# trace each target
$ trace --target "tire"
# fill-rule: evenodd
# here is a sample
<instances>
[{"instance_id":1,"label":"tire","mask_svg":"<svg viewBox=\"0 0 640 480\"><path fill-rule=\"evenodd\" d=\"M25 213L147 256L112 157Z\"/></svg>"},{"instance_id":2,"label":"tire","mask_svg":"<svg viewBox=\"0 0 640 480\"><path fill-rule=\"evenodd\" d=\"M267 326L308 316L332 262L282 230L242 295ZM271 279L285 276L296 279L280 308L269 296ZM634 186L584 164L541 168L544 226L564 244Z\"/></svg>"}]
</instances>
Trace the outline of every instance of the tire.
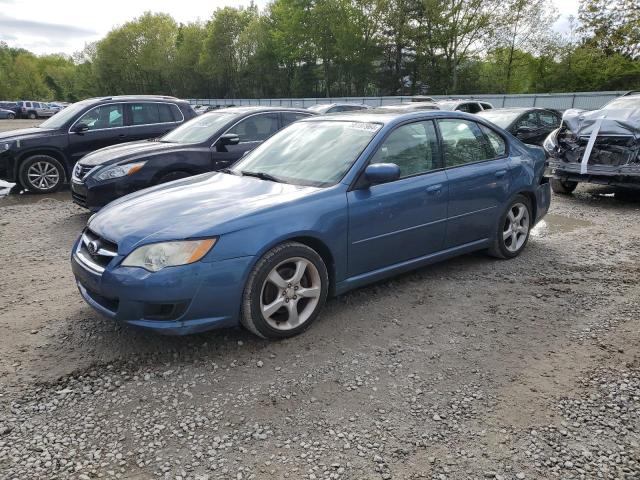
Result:
<instances>
[{"instance_id":1,"label":"tire","mask_svg":"<svg viewBox=\"0 0 640 480\"><path fill-rule=\"evenodd\" d=\"M61 188L65 181L65 171L63 166L56 158L46 155L35 155L23 161L20 167L19 174L19 178L22 186L33 193L52 193L57 191Z\"/></svg>"},{"instance_id":2,"label":"tire","mask_svg":"<svg viewBox=\"0 0 640 480\"><path fill-rule=\"evenodd\" d=\"M562 194L567 195L572 193L576 188L578 184L577 182L569 181L563 181L556 178L551 178L550 182L553 192L557 194Z\"/></svg>"},{"instance_id":3,"label":"tire","mask_svg":"<svg viewBox=\"0 0 640 480\"><path fill-rule=\"evenodd\" d=\"M37 119L37 114L34 112L29 112L28 115L28 119Z\"/></svg>"},{"instance_id":4,"label":"tire","mask_svg":"<svg viewBox=\"0 0 640 480\"><path fill-rule=\"evenodd\" d=\"M10 114L7 115L7 119L11 120L15 119L15 114L10 113Z\"/></svg>"},{"instance_id":5,"label":"tire","mask_svg":"<svg viewBox=\"0 0 640 480\"><path fill-rule=\"evenodd\" d=\"M523 251L528 241L529 236L533 221L532 216L532 208L530 200L523 195L517 195L511 202L509 206L501 216L494 237L493 245L489 248L488 253L496 258L507 259L515 258Z\"/></svg>"},{"instance_id":6,"label":"tire","mask_svg":"<svg viewBox=\"0 0 640 480\"><path fill-rule=\"evenodd\" d=\"M157 184L161 184L180 179L185 178L191 176L191 174L187 172L181 171L173 171L175 172L170 172L164 175L158 180Z\"/></svg>"},{"instance_id":7,"label":"tire","mask_svg":"<svg viewBox=\"0 0 640 480\"><path fill-rule=\"evenodd\" d=\"M325 263L317 252L304 244L293 242L287 242L273 248L263 255L251 271L244 289L241 311L241 322L244 327L256 335L263 338L278 339L292 337L306 330L316 319L326 300L329 284L328 273ZM262 311L270 307L268 316Z\"/></svg>"}]
</instances>

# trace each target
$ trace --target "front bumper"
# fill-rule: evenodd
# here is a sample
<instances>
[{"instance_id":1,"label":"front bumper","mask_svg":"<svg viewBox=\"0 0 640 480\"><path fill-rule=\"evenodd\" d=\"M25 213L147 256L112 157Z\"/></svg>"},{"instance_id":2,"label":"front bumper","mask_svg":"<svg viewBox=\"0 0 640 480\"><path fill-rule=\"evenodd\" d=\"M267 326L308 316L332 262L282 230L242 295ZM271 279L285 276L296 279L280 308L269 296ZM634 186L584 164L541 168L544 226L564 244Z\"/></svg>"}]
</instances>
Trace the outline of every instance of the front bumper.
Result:
<instances>
[{"instance_id":1,"label":"front bumper","mask_svg":"<svg viewBox=\"0 0 640 480\"><path fill-rule=\"evenodd\" d=\"M74 178L71 183L71 189L72 199L74 203L93 212L97 211L112 201L146 187L147 185L138 186L138 185L116 179L105 182L90 184L85 183Z\"/></svg>"},{"instance_id":2,"label":"front bumper","mask_svg":"<svg viewBox=\"0 0 640 480\"><path fill-rule=\"evenodd\" d=\"M548 164L550 175L563 181L583 182L594 183L604 185L611 185L629 188L640 188L640 164L631 164L619 166L611 165L587 164L587 174L581 174L581 163L567 162L553 157L549 159Z\"/></svg>"},{"instance_id":3,"label":"front bumper","mask_svg":"<svg viewBox=\"0 0 640 480\"><path fill-rule=\"evenodd\" d=\"M169 335L184 335L213 329L238 325L243 289L249 270L253 264L253 257L242 257L214 262L198 262L188 265L168 268L152 273L141 268L117 266L124 260L122 256L115 257L102 272L94 271L79 259L76 253L77 242L71 260L72 268L80 293L85 301L98 312L119 322Z\"/></svg>"}]
</instances>

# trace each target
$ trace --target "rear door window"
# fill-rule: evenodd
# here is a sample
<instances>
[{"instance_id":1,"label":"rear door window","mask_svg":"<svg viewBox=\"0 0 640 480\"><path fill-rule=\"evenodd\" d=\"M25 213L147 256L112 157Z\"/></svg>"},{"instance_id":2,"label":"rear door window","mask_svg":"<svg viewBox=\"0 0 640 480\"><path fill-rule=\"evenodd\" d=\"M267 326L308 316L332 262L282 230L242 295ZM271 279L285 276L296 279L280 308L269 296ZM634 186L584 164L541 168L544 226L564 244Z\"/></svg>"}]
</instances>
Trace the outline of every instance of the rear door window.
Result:
<instances>
[{"instance_id":1,"label":"rear door window","mask_svg":"<svg viewBox=\"0 0 640 480\"><path fill-rule=\"evenodd\" d=\"M130 103L131 119L131 125L146 125L160 123L158 104L154 103Z\"/></svg>"},{"instance_id":2,"label":"rear door window","mask_svg":"<svg viewBox=\"0 0 640 480\"><path fill-rule=\"evenodd\" d=\"M442 145L445 167L449 168L490 159L495 156L493 150L489 147L487 139L483 134L478 124L470 121L458 119L443 119L438 121L442 139Z\"/></svg>"}]
</instances>

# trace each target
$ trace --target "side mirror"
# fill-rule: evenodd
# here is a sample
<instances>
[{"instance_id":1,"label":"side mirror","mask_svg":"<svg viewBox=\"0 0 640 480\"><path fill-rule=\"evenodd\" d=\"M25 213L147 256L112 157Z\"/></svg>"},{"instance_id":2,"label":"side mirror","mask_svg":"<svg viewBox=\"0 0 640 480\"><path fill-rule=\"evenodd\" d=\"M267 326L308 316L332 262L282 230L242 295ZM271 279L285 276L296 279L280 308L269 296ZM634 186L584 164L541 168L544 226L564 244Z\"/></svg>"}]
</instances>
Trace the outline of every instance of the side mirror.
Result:
<instances>
[{"instance_id":1,"label":"side mirror","mask_svg":"<svg viewBox=\"0 0 640 480\"><path fill-rule=\"evenodd\" d=\"M375 164L371 164L366 167L364 174L366 180L371 184L380 184L394 181L400 178L400 169L398 165L391 163L379 163Z\"/></svg>"},{"instance_id":2,"label":"side mirror","mask_svg":"<svg viewBox=\"0 0 640 480\"><path fill-rule=\"evenodd\" d=\"M89 126L87 124L83 123L79 123L75 125L73 129L73 132L80 134L81 134L89 130Z\"/></svg>"},{"instance_id":3,"label":"side mirror","mask_svg":"<svg viewBox=\"0 0 640 480\"><path fill-rule=\"evenodd\" d=\"M239 135L231 133L228 133L221 136L218 141L218 145L222 146L233 145L237 145L240 141Z\"/></svg>"}]
</instances>

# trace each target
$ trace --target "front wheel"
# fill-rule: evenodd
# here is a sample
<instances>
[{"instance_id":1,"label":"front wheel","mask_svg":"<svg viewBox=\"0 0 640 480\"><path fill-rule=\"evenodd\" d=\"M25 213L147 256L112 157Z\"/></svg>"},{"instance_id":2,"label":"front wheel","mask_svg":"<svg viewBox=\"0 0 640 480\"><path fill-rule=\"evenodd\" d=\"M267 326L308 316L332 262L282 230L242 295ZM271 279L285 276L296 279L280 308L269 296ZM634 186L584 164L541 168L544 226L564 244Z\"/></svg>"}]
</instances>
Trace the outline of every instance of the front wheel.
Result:
<instances>
[{"instance_id":1,"label":"front wheel","mask_svg":"<svg viewBox=\"0 0 640 480\"><path fill-rule=\"evenodd\" d=\"M522 195L518 195L511 203L509 207L503 214L500 220L493 244L489 250L489 254L498 258L508 259L513 258L520 254L524 248L528 240L530 231L532 224L532 211L531 204L528 198Z\"/></svg>"},{"instance_id":2,"label":"front wheel","mask_svg":"<svg viewBox=\"0 0 640 480\"><path fill-rule=\"evenodd\" d=\"M555 178L551 178L550 182L553 192L557 194L561 194L568 195L572 193L577 187L578 183L573 181L563 181L559 179Z\"/></svg>"},{"instance_id":3,"label":"front wheel","mask_svg":"<svg viewBox=\"0 0 640 480\"><path fill-rule=\"evenodd\" d=\"M317 317L326 300L329 283L327 269L323 260L317 252L304 244L293 242L286 242L268 251L257 263L250 274L244 291L241 315L241 323L251 332L263 338L287 338L298 334L308 328Z\"/></svg>"},{"instance_id":4,"label":"front wheel","mask_svg":"<svg viewBox=\"0 0 640 480\"><path fill-rule=\"evenodd\" d=\"M64 182L65 175L63 165L56 159L47 155L35 155L27 159L21 164L19 176L22 186L33 193L51 193L60 189Z\"/></svg>"},{"instance_id":5,"label":"front wheel","mask_svg":"<svg viewBox=\"0 0 640 480\"><path fill-rule=\"evenodd\" d=\"M11 113L10 112L7 116L7 119L11 120L15 119L15 114Z\"/></svg>"}]
</instances>

